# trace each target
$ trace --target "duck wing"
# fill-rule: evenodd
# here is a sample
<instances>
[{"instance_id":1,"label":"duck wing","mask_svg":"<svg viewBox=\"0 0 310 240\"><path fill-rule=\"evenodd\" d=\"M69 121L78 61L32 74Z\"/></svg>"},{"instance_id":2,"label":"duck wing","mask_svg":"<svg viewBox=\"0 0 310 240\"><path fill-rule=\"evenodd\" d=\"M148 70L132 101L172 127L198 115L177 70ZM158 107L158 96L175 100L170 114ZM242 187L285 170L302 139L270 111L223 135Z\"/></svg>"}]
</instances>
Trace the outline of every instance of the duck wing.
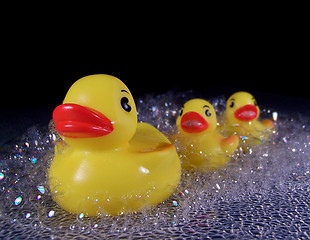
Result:
<instances>
[{"instance_id":1,"label":"duck wing","mask_svg":"<svg viewBox=\"0 0 310 240\"><path fill-rule=\"evenodd\" d=\"M136 152L142 153L153 152L170 150L175 147L174 146L162 133L155 128L149 124L145 123L138 123L136 132L132 139L129 142L129 147L131 151Z\"/></svg>"}]
</instances>

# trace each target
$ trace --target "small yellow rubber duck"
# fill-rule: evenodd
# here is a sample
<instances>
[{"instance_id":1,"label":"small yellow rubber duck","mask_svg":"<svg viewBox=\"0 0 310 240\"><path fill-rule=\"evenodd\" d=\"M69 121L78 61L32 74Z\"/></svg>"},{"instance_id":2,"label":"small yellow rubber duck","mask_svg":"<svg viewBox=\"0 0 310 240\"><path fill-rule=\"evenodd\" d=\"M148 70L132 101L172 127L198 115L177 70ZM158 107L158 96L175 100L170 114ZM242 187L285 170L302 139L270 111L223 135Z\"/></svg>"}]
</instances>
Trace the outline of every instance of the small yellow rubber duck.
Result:
<instances>
[{"instance_id":1,"label":"small yellow rubber duck","mask_svg":"<svg viewBox=\"0 0 310 240\"><path fill-rule=\"evenodd\" d=\"M229 159L228 155L234 152L238 146L239 142L239 138L234 135L226 138L217 133L217 119L215 111L213 107L209 102L202 99L191 99L184 104L177 119L176 124L178 131L177 135L175 136L176 142L180 142L180 153L182 156L182 167L189 169L193 168L205 171L217 169L225 165Z\"/></svg>"},{"instance_id":2,"label":"small yellow rubber duck","mask_svg":"<svg viewBox=\"0 0 310 240\"><path fill-rule=\"evenodd\" d=\"M62 105L56 107L53 113L53 118L57 132L62 136L63 142L55 146L55 156L52 160L48 175L49 186L53 199L64 209L72 213L82 213L88 216L101 215L118 215L138 211L157 204L167 199L173 193L179 182L181 174L181 165L175 148L165 136L149 124L143 123L137 123L137 114L134 100L129 90L124 83L115 77L108 75L98 74L84 77L75 82L68 91Z\"/></svg>"},{"instance_id":3,"label":"small yellow rubber duck","mask_svg":"<svg viewBox=\"0 0 310 240\"><path fill-rule=\"evenodd\" d=\"M256 101L254 97L250 93L241 91L235 93L229 97L226 106L226 110L224 118L224 131L230 134L236 134L242 137L242 139L250 139L250 142L256 144L260 143L268 138L268 131L274 127L274 123L270 120L266 119L261 122L257 120L260 114L260 110Z\"/></svg>"}]
</instances>

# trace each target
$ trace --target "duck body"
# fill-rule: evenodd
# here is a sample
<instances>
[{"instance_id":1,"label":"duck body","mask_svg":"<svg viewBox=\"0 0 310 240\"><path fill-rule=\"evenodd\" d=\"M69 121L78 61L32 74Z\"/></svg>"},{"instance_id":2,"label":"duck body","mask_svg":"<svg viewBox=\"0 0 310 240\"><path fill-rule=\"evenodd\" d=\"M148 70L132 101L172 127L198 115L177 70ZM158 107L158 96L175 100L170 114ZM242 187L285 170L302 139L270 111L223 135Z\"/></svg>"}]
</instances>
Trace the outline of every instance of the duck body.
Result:
<instances>
[{"instance_id":1,"label":"duck body","mask_svg":"<svg viewBox=\"0 0 310 240\"><path fill-rule=\"evenodd\" d=\"M180 179L180 162L176 153L175 148L163 135L161 137L157 130L148 124L143 123L139 123L137 129L137 133L128 145L115 149L100 151L89 151L85 149L67 147L61 152L56 153L49 171L49 182L53 192L58 193L54 195L55 201L63 208L73 213L86 213L90 216L100 214L105 214L118 215L124 213L137 211L147 207L155 205L166 199L171 195L178 184ZM145 136L153 136L152 139L145 138Z\"/></svg>"},{"instance_id":2,"label":"duck body","mask_svg":"<svg viewBox=\"0 0 310 240\"><path fill-rule=\"evenodd\" d=\"M182 166L186 169L190 169L192 168L204 171L213 170L224 166L229 160L229 154L233 153L236 148L238 147L239 141L238 137L233 135L227 138L224 137L216 132L217 123L215 110L209 102L202 99L192 99L185 103L177 120L177 124L178 132L176 137L181 146L180 149L180 154L183 156L182 161Z\"/></svg>"},{"instance_id":3,"label":"duck body","mask_svg":"<svg viewBox=\"0 0 310 240\"><path fill-rule=\"evenodd\" d=\"M214 170L222 167L226 165L229 160L229 154L232 154L237 147L239 142L238 137L234 135L228 138L224 138L224 137L217 133L204 134L203 136L191 135L179 133L178 136L180 143L184 148L181 152L182 157L182 166L186 169L198 169L204 171Z\"/></svg>"},{"instance_id":4,"label":"duck body","mask_svg":"<svg viewBox=\"0 0 310 240\"><path fill-rule=\"evenodd\" d=\"M259 144L264 141L267 140L270 134L270 130L275 126L272 121L268 119L264 119L263 121L258 121L260 110L254 97L250 93L244 92L237 92L232 95L228 100L226 105L226 109L224 123L224 131L228 134L236 134L244 139L249 139L248 142L250 144Z\"/></svg>"},{"instance_id":5,"label":"duck body","mask_svg":"<svg viewBox=\"0 0 310 240\"><path fill-rule=\"evenodd\" d=\"M101 215L118 215L138 211L157 204L169 198L179 183L181 172L180 162L175 148L165 136L152 126L146 123L137 123L136 108L132 97L127 87L118 79L108 75L99 74L85 77L77 81L69 90L63 104L54 109L53 117L56 129L64 140L55 146L55 154L48 172L48 181L53 199L64 209L72 213L78 214L82 213L88 216Z\"/></svg>"},{"instance_id":6,"label":"duck body","mask_svg":"<svg viewBox=\"0 0 310 240\"><path fill-rule=\"evenodd\" d=\"M266 141L268 137L263 134L268 132L267 131L273 128L273 122L270 120L265 119L264 122L265 124L256 120L255 121L247 122L242 122L231 120L226 120L226 131L230 133L231 134L237 134L238 136L242 136L251 137L262 140L265 139Z\"/></svg>"}]
</instances>

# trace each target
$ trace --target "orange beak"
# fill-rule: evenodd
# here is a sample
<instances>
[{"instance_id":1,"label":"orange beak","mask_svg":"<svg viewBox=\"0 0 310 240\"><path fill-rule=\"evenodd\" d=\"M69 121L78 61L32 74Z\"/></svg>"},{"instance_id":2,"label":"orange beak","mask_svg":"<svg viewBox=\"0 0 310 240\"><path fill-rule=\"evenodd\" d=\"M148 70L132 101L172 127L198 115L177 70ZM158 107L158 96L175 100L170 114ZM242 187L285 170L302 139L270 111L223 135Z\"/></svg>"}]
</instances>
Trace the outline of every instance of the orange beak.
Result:
<instances>
[{"instance_id":1,"label":"orange beak","mask_svg":"<svg viewBox=\"0 0 310 240\"><path fill-rule=\"evenodd\" d=\"M208 127L208 122L199 114L195 112L186 112L188 113L184 114L181 120L181 126L183 130L184 131L190 133L198 133L203 131L207 129Z\"/></svg>"},{"instance_id":2,"label":"orange beak","mask_svg":"<svg viewBox=\"0 0 310 240\"><path fill-rule=\"evenodd\" d=\"M113 124L106 116L99 112L94 109L75 104L63 104L56 107L53 113L53 118L57 132L61 135L66 137L73 138L91 138L100 137L108 134L113 131Z\"/></svg>"},{"instance_id":3,"label":"orange beak","mask_svg":"<svg viewBox=\"0 0 310 240\"><path fill-rule=\"evenodd\" d=\"M234 114L235 118L236 118L241 121L250 121L256 118L258 113L256 106L249 104L247 105L246 105L237 109Z\"/></svg>"}]
</instances>

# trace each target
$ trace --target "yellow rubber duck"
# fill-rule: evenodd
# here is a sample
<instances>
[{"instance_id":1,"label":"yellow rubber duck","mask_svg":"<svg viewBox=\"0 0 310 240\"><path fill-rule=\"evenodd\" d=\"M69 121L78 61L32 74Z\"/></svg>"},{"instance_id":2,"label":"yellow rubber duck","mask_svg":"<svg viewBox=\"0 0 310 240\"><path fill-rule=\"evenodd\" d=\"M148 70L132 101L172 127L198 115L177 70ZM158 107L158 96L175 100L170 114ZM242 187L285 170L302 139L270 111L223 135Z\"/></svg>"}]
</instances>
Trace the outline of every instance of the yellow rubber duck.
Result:
<instances>
[{"instance_id":1,"label":"yellow rubber duck","mask_svg":"<svg viewBox=\"0 0 310 240\"><path fill-rule=\"evenodd\" d=\"M52 160L48 175L49 186L53 199L64 209L72 213L83 214L88 216L101 215L119 215L140 210L157 204L167 199L173 193L179 182L181 173L181 165L175 148L165 136L152 126L146 123L137 123L137 114L134 100L129 90L124 83L115 77L109 75L99 74L84 77L75 82L68 91L62 105L56 107L53 113L53 118L56 130L63 139L63 143L59 143L55 148L55 156Z\"/></svg>"},{"instance_id":2,"label":"yellow rubber duck","mask_svg":"<svg viewBox=\"0 0 310 240\"><path fill-rule=\"evenodd\" d=\"M217 133L217 119L215 111L212 105L208 101L201 99L191 99L184 104L177 119L176 124L178 131L176 138L176 142L179 142L180 146L180 153L182 156L182 167L189 169L193 168L205 171L217 169L225 165L229 159L228 155L234 152L238 146L239 142L239 138L234 135L226 138Z\"/></svg>"},{"instance_id":3,"label":"yellow rubber duck","mask_svg":"<svg viewBox=\"0 0 310 240\"><path fill-rule=\"evenodd\" d=\"M235 134L239 135L243 139L249 139L251 143L256 144L260 143L268 138L268 132L274 127L274 123L268 119L263 120L262 122L258 121L258 118L260 114L260 110L256 101L254 97L248 92L241 91L235 93L229 97L227 101L226 108L224 123L224 131L230 134Z\"/></svg>"}]
</instances>

